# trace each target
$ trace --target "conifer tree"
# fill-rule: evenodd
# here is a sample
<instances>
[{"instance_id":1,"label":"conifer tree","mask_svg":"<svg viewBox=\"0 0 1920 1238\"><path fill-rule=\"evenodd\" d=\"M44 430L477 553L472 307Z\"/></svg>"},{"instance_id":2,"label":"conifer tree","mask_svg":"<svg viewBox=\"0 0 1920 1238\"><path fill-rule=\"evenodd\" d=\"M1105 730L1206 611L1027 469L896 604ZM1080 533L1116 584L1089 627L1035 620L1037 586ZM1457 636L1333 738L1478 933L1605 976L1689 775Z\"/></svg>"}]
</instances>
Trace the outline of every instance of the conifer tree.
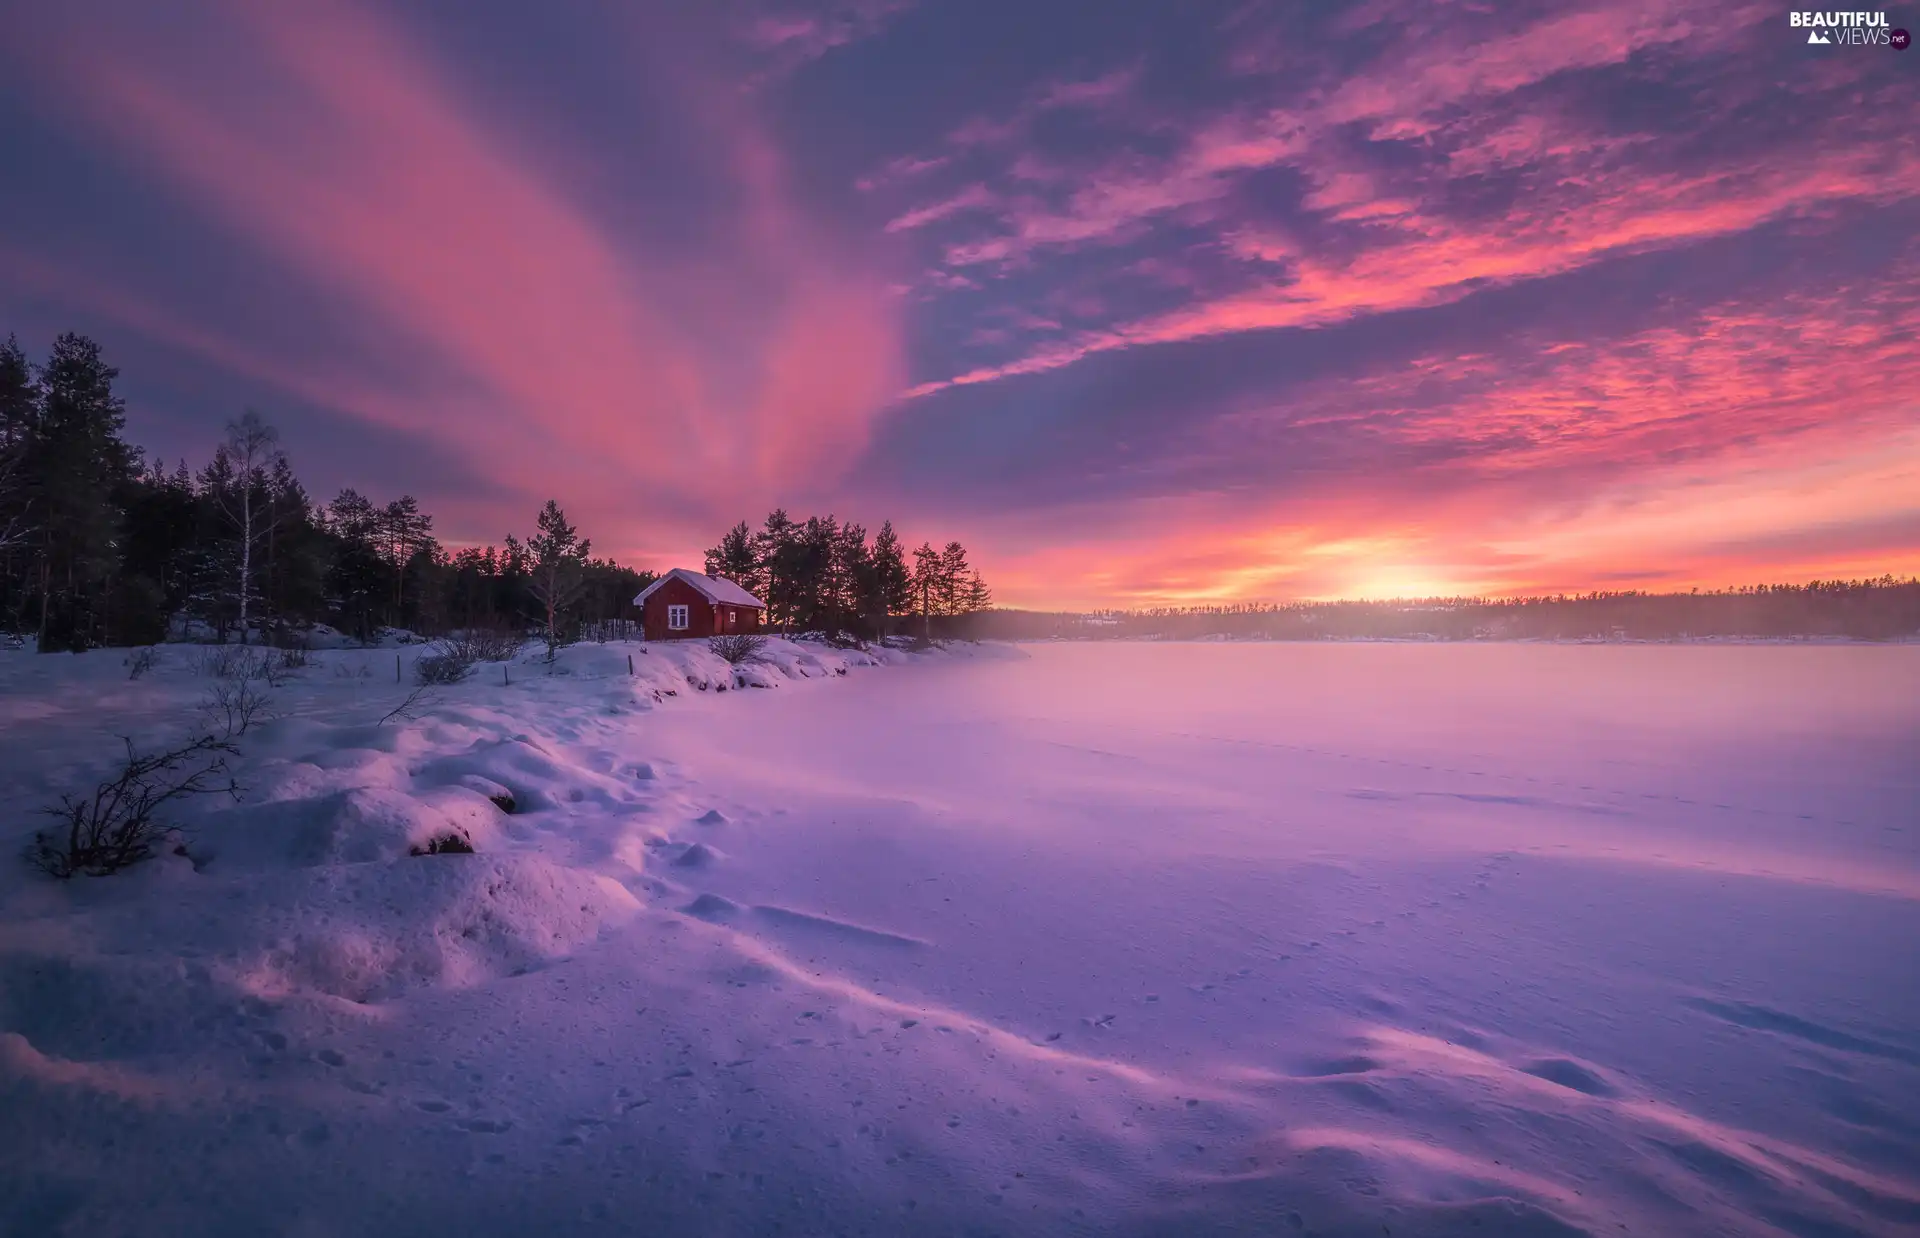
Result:
<instances>
[{"instance_id":1,"label":"conifer tree","mask_svg":"<svg viewBox=\"0 0 1920 1238\"><path fill-rule=\"evenodd\" d=\"M799 528L782 509L776 509L766 517L761 531L754 537L764 593L759 595L767 605L769 621L791 630L797 598Z\"/></svg>"},{"instance_id":2,"label":"conifer tree","mask_svg":"<svg viewBox=\"0 0 1920 1238\"><path fill-rule=\"evenodd\" d=\"M381 592L387 570L377 542L381 513L365 496L350 488L342 490L328 507L325 527L334 540L334 551L327 575L327 587L332 606L344 630L361 640L370 640L377 625L374 605Z\"/></svg>"},{"instance_id":3,"label":"conifer tree","mask_svg":"<svg viewBox=\"0 0 1920 1238\"><path fill-rule=\"evenodd\" d=\"M971 569L963 546L959 541L950 541L940 553L938 576L941 614L952 615L963 613L964 592Z\"/></svg>"},{"instance_id":4,"label":"conifer tree","mask_svg":"<svg viewBox=\"0 0 1920 1238\"><path fill-rule=\"evenodd\" d=\"M924 542L913 553L913 563L910 579L916 610L922 621L923 636L931 637L931 621L942 594L942 560L940 552L934 550L929 543Z\"/></svg>"},{"instance_id":5,"label":"conifer tree","mask_svg":"<svg viewBox=\"0 0 1920 1238\"><path fill-rule=\"evenodd\" d=\"M379 513L377 538L381 558L390 566L393 582L393 623L403 622L405 602L405 581L408 570L416 555L423 551L431 552L438 547L431 535L433 518L419 509L418 501L410 494L390 502Z\"/></svg>"},{"instance_id":6,"label":"conifer tree","mask_svg":"<svg viewBox=\"0 0 1920 1238\"><path fill-rule=\"evenodd\" d=\"M758 595L764 586L761 578L760 561L751 529L745 521L741 521L726 532L720 543L706 552L704 566L707 575L733 581L749 592Z\"/></svg>"},{"instance_id":7,"label":"conifer tree","mask_svg":"<svg viewBox=\"0 0 1920 1238\"><path fill-rule=\"evenodd\" d=\"M974 570L963 589L963 613L974 614L991 608L991 591L978 570Z\"/></svg>"},{"instance_id":8,"label":"conifer tree","mask_svg":"<svg viewBox=\"0 0 1920 1238\"><path fill-rule=\"evenodd\" d=\"M873 542L870 558L875 581L875 613L881 635L885 635L886 621L889 617L908 614L913 608L913 588L902 545L890 521L884 521Z\"/></svg>"},{"instance_id":9,"label":"conifer tree","mask_svg":"<svg viewBox=\"0 0 1920 1238\"><path fill-rule=\"evenodd\" d=\"M38 627L41 650L89 648L104 639L105 597L116 568L121 519L120 497L135 475L135 456L120 436L124 426L124 403L112 390L119 371L106 363L96 342L72 333L61 334L40 374L41 398L37 423L26 439L20 466L25 472L26 501L33 511L39 599Z\"/></svg>"},{"instance_id":10,"label":"conifer tree","mask_svg":"<svg viewBox=\"0 0 1920 1238\"><path fill-rule=\"evenodd\" d=\"M537 532L526 544L531 564L530 589L543 614L545 639L550 662L561 646L568 642L567 613L580 599L584 588L584 576L590 545L567 520L556 500L549 499L537 518Z\"/></svg>"},{"instance_id":11,"label":"conifer tree","mask_svg":"<svg viewBox=\"0 0 1920 1238\"><path fill-rule=\"evenodd\" d=\"M28 440L38 428L40 392L30 364L11 334L0 348L0 614L9 628L16 627L30 595L27 569L32 560L27 548L32 532L32 509L26 466Z\"/></svg>"}]
</instances>

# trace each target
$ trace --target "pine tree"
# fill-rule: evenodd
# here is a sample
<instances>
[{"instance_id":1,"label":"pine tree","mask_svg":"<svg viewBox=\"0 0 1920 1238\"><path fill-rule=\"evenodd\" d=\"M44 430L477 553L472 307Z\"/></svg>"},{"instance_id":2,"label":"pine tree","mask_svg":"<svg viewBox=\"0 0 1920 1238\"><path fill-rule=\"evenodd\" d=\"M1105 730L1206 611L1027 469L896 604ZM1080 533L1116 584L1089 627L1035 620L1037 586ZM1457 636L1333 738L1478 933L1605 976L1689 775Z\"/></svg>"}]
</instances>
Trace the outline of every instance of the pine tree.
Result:
<instances>
[{"instance_id":1,"label":"pine tree","mask_svg":"<svg viewBox=\"0 0 1920 1238\"><path fill-rule=\"evenodd\" d=\"M931 621L941 596L943 567L941 554L924 541L913 553L914 560L910 580L916 611L922 619L923 635L931 638Z\"/></svg>"},{"instance_id":2,"label":"pine tree","mask_svg":"<svg viewBox=\"0 0 1920 1238\"><path fill-rule=\"evenodd\" d=\"M752 531L744 520L727 531L718 545L706 551L704 569L707 575L733 581L749 592L758 595L764 587L759 556Z\"/></svg>"},{"instance_id":3,"label":"pine tree","mask_svg":"<svg viewBox=\"0 0 1920 1238\"><path fill-rule=\"evenodd\" d=\"M116 568L122 520L118 499L135 477L136 456L120 436L125 422L124 403L112 390L118 370L106 364L96 342L72 333L61 334L40 374L41 399L37 424L27 436L21 461L27 501L34 513L39 602L38 624L41 650L86 649L104 639L107 594Z\"/></svg>"},{"instance_id":4,"label":"pine tree","mask_svg":"<svg viewBox=\"0 0 1920 1238\"><path fill-rule=\"evenodd\" d=\"M840 534L837 518L831 516L810 518L802 525L789 550L787 605L791 624L803 631L820 631L830 634L836 626L840 610L841 583L836 572L836 547Z\"/></svg>"},{"instance_id":5,"label":"pine tree","mask_svg":"<svg viewBox=\"0 0 1920 1238\"><path fill-rule=\"evenodd\" d=\"M0 452L9 452L21 447L39 425L40 393L31 365L14 336L9 335L4 345L0 345Z\"/></svg>"},{"instance_id":6,"label":"pine tree","mask_svg":"<svg viewBox=\"0 0 1920 1238\"><path fill-rule=\"evenodd\" d=\"M168 620L186 604L186 572L199 535L200 507L185 467L169 475L157 459L145 465L141 473L123 494L124 527L119 568L122 590L114 608L116 619L113 643L148 643L165 638ZM145 598L144 613L137 613L140 598Z\"/></svg>"},{"instance_id":7,"label":"pine tree","mask_svg":"<svg viewBox=\"0 0 1920 1238\"><path fill-rule=\"evenodd\" d=\"M783 509L776 509L766 517L762 530L755 537L756 554L760 567L760 582L765 591L758 596L768 605L768 620L790 631L795 621L795 610L798 599L799 554L798 547L800 530Z\"/></svg>"},{"instance_id":8,"label":"pine tree","mask_svg":"<svg viewBox=\"0 0 1920 1238\"><path fill-rule=\"evenodd\" d=\"M886 634L886 620L890 617L911 613L914 602L913 586L902 545L890 521L885 521L874 539L870 555L871 567L875 580L875 604L873 610L881 636Z\"/></svg>"},{"instance_id":9,"label":"pine tree","mask_svg":"<svg viewBox=\"0 0 1920 1238\"><path fill-rule=\"evenodd\" d=\"M963 613L973 614L987 610L991 607L992 596L989 588L978 570L974 570L963 590Z\"/></svg>"},{"instance_id":10,"label":"pine tree","mask_svg":"<svg viewBox=\"0 0 1920 1238\"><path fill-rule=\"evenodd\" d=\"M29 362L12 335L0 349L0 628L15 630L31 595L28 570L33 561L26 547L32 539L32 508L26 472L28 443L39 425L40 393Z\"/></svg>"},{"instance_id":11,"label":"pine tree","mask_svg":"<svg viewBox=\"0 0 1920 1238\"><path fill-rule=\"evenodd\" d=\"M966 582L971 570L962 544L957 541L950 541L940 553L938 573L938 585L941 613L947 615L957 615L963 612L963 601Z\"/></svg>"},{"instance_id":12,"label":"pine tree","mask_svg":"<svg viewBox=\"0 0 1920 1238\"><path fill-rule=\"evenodd\" d=\"M877 607L878 584L872 557L863 526L850 522L841 526L839 538L835 546L835 575L841 589L839 626L861 636L877 634L871 620Z\"/></svg>"},{"instance_id":13,"label":"pine tree","mask_svg":"<svg viewBox=\"0 0 1920 1238\"><path fill-rule=\"evenodd\" d=\"M379 513L377 539L381 557L389 566L394 581L392 623L401 624L405 617L405 581L409 568L417 555L424 551L430 554L438 547L431 535L433 517L420 511L417 500L412 495L404 495L388 504Z\"/></svg>"},{"instance_id":14,"label":"pine tree","mask_svg":"<svg viewBox=\"0 0 1920 1238\"><path fill-rule=\"evenodd\" d=\"M527 542L527 552L531 560L531 590L544 615L544 636L550 663L561 646L568 642L569 631L564 622L567 613L580 599L584 590L584 573L590 545L567 520L557 501L549 499L537 518L537 533Z\"/></svg>"},{"instance_id":15,"label":"pine tree","mask_svg":"<svg viewBox=\"0 0 1920 1238\"><path fill-rule=\"evenodd\" d=\"M318 617L324 607L326 570L329 556L326 536L318 524L313 504L284 455L277 457L268 478L268 499L270 506L262 596L267 620L277 628L289 621Z\"/></svg>"},{"instance_id":16,"label":"pine tree","mask_svg":"<svg viewBox=\"0 0 1920 1238\"><path fill-rule=\"evenodd\" d=\"M376 628L374 601L379 595L387 572L377 539L381 528L381 512L367 499L351 488L342 490L328 508L324 526L334 542L334 551L326 578L331 605L343 629L363 642L371 639Z\"/></svg>"}]
</instances>

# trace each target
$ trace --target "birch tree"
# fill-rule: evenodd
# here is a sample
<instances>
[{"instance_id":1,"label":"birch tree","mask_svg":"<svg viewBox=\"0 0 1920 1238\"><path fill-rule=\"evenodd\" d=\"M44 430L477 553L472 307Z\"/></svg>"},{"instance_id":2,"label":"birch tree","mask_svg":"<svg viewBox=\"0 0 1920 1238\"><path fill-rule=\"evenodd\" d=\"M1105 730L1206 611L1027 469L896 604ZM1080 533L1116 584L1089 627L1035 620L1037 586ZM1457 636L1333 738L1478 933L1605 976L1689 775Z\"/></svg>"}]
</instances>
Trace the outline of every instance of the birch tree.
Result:
<instances>
[{"instance_id":1,"label":"birch tree","mask_svg":"<svg viewBox=\"0 0 1920 1238\"><path fill-rule=\"evenodd\" d=\"M249 642L250 606L254 593L255 550L266 543L277 517L275 506L267 500L269 472L283 461L278 431L253 410L247 410L237 422L229 423L224 447L234 472L233 484L216 491L213 497L235 532L238 541L235 584L238 625L242 644Z\"/></svg>"}]
</instances>

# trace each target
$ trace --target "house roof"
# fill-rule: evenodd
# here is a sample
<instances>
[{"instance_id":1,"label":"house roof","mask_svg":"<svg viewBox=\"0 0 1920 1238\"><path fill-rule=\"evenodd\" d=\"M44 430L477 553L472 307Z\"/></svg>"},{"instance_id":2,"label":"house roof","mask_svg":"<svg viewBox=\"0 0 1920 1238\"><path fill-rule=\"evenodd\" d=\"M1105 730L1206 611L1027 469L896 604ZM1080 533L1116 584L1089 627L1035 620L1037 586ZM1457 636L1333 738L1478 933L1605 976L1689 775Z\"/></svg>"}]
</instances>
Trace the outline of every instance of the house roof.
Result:
<instances>
[{"instance_id":1,"label":"house roof","mask_svg":"<svg viewBox=\"0 0 1920 1238\"><path fill-rule=\"evenodd\" d=\"M675 568L658 578L634 598L634 605L643 605L648 597L672 579L678 579L690 585L705 597L709 603L751 607L764 610L765 604L732 581L700 574L684 568Z\"/></svg>"}]
</instances>

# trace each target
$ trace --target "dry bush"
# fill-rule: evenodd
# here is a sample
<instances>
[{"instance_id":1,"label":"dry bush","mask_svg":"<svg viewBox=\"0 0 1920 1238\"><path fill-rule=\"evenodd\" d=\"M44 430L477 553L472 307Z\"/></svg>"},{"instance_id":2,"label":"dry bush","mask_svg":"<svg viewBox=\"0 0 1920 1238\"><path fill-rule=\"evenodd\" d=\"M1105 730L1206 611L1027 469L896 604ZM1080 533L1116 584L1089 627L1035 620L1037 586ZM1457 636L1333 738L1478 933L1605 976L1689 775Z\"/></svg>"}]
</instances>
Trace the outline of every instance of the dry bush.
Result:
<instances>
[{"instance_id":1,"label":"dry bush","mask_svg":"<svg viewBox=\"0 0 1920 1238\"><path fill-rule=\"evenodd\" d=\"M278 648L232 645L224 645L204 650L197 662L198 673L212 678L236 682L260 681L276 687L284 683L294 672L305 669L312 664L311 654L303 648Z\"/></svg>"},{"instance_id":2,"label":"dry bush","mask_svg":"<svg viewBox=\"0 0 1920 1238\"><path fill-rule=\"evenodd\" d=\"M130 681L139 679L145 674L156 667L161 662L161 652L156 646L135 650L124 662L128 669Z\"/></svg>"},{"instance_id":3,"label":"dry bush","mask_svg":"<svg viewBox=\"0 0 1920 1238\"><path fill-rule=\"evenodd\" d=\"M54 878L65 880L77 875L108 875L150 856L165 833L157 812L170 801L203 794L237 794L238 788L228 773L227 759L238 751L230 740L208 735L167 753L140 756L126 739L126 760L121 770L86 797L62 796L59 805L42 810L60 823L59 828L36 833L26 855L29 861Z\"/></svg>"},{"instance_id":4,"label":"dry bush","mask_svg":"<svg viewBox=\"0 0 1920 1238\"><path fill-rule=\"evenodd\" d=\"M412 689L406 697L393 709L379 719L375 725L383 725L390 721L410 721L416 719L421 709L432 700L432 686L422 684Z\"/></svg>"},{"instance_id":5,"label":"dry bush","mask_svg":"<svg viewBox=\"0 0 1920 1238\"><path fill-rule=\"evenodd\" d=\"M740 665L758 661L767 639L758 635L736 634L732 635L717 635L709 638L708 646L711 651L731 665Z\"/></svg>"},{"instance_id":6,"label":"dry bush","mask_svg":"<svg viewBox=\"0 0 1920 1238\"><path fill-rule=\"evenodd\" d=\"M303 644L298 645L288 644L274 649L269 655L269 661L273 663L277 671L283 674L307 669L315 663L310 650Z\"/></svg>"},{"instance_id":7,"label":"dry bush","mask_svg":"<svg viewBox=\"0 0 1920 1238\"><path fill-rule=\"evenodd\" d=\"M483 628L467 628L438 642L441 652L463 658L470 664L476 663L509 661L516 656L526 640L525 634L505 628Z\"/></svg>"},{"instance_id":8,"label":"dry bush","mask_svg":"<svg viewBox=\"0 0 1920 1238\"><path fill-rule=\"evenodd\" d=\"M459 652L443 647L441 651L424 655L416 660L414 670L416 682L423 686L448 686L462 682L473 674L474 664L472 659Z\"/></svg>"},{"instance_id":9,"label":"dry bush","mask_svg":"<svg viewBox=\"0 0 1920 1238\"><path fill-rule=\"evenodd\" d=\"M215 683L201 705L201 711L220 736L226 739L238 738L257 723L267 720L272 699L251 680L239 679Z\"/></svg>"}]
</instances>

